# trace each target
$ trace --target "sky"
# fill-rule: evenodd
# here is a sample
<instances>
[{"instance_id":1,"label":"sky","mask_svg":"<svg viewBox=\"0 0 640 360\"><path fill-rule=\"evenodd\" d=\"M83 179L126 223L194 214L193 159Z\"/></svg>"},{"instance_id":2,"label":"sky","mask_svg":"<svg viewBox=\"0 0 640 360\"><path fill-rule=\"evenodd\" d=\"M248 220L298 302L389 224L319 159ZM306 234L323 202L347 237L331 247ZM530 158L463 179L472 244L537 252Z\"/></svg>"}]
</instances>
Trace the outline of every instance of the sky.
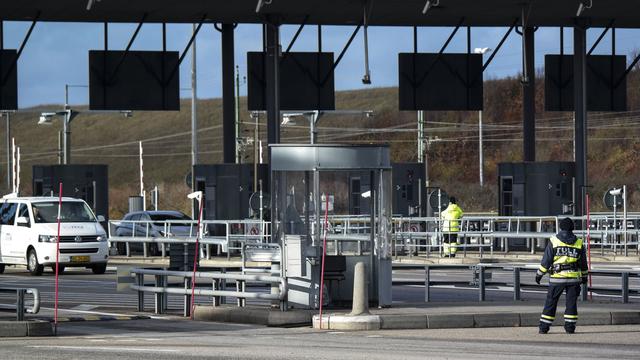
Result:
<instances>
[{"instance_id":1,"label":"sky","mask_svg":"<svg viewBox=\"0 0 640 360\"><path fill-rule=\"evenodd\" d=\"M88 104L88 82L88 51L103 49L103 25L99 23L59 23L43 22L37 24L18 62L19 109L44 104L63 104L65 84L81 86L70 88L69 103L73 105ZM369 32L369 51L372 85L363 85L361 81L364 71L364 51L362 30L356 37L335 72L336 90L398 86L397 53L413 51L413 29L409 27L370 27ZM198 98L215 98L221 96L221 35L211 24L204 24L196 39ZM521 38L514 30L485 72L484 79L516 75L521 69ZM261 25L238 25L235 34L235 60L242 78L246 73L246 52L262 50ZM536 32L535 51L536 68L542 69L545 54L558 54L560 29L556 28L541 28ZM323 26L322 31L323 51L333 51L336 59L355 27L346 26ZM418 28L418 52L437 52L454 28ZM160 24L144 24L131 50L162 50L162 33ZM472 28L471 49L485 47L495 49L507 28ZM169 24L167 28L167 49L182 53L191 35L192 24ZM124 50L137 24L109 24L109 50ZM30 26L29 22L4 22L4 48L18 49ZM617 29L616 34L616 53L627 55L628 64L633 60L630 55L640 44L635 39L639 34L637 30ZM306 26L291 51L315 51L317 47L317 26ZM180 68L181 97L190 98L191 52L188 52ZM447 52L466 53L466 30L461 28L449 46ZM281 41L283 49L287 47L298 26L281 26ZM607 34L593 54L608 54L611 50L610 38ZM565 29L565 53L572 53L572 30ZM590 29L588 33L588 49L592 45L603 29ZM242 84L240 90L242 95L246 95L246 85Z\"/></svg>"}]
</instances>

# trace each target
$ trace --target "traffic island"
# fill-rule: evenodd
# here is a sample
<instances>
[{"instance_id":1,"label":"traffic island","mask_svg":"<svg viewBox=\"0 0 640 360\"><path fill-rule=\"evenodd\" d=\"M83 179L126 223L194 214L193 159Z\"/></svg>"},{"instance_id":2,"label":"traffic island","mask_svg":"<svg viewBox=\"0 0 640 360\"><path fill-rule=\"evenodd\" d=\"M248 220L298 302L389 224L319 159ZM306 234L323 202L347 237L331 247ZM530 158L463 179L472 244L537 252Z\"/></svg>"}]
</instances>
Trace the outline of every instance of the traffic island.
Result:
<instances>
[{"instance_id":1,"label":"traffic island","mask_svg":"<svg viewBox=\"0 0 640 360\"><path fill-rule=\"evenodd\" d=\"M30 337L53 336L53 326L50 322L44 321L0 321L0 337Z\"/></svg>"}]
</instances>

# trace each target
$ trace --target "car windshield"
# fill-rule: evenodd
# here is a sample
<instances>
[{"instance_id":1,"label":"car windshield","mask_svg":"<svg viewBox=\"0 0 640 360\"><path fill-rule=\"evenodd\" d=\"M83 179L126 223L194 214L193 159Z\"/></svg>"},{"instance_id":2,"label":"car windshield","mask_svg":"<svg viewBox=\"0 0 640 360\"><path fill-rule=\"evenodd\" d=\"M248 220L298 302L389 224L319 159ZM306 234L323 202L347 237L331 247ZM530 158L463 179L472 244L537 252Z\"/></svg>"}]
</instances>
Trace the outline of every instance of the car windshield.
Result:
<instances>
[{"instance_id":1,"label":"car windshield","mask_svg":"<svg viewBox=\"0 0 640 360\"><path fill-rule=\"evenodd\" d=\"M180 213L150 213L149 216L156 226L161 226L165 225L161 222L167 221L171 221L182 220L191 221L190 217L184 214ZM171 226L189 226L189 223L172 223Z\"/></svg>"},{"instance_id":2,"label":"car windshield","mask_svg":"<svg viewBox=\"0 0 640 360\"><path fill-rule=\"evenodd\" d=\"M71 222L95 222L96 220L93 214L89 208L84 202L74 201L62 202L60 214L60 221L68 223ZM32 207L35 223L57 223L58 206L58 202L38 202L32 204Z\"/></svg>"},{"instance_id":3,"label":"car windshield","mask_svg":"<svg viewBox=\"0 0 640 360\"><path fill-rule=\"evenodd\" d=\"M191 220L191 218L184 214L178 213L161 213L159 214L149 214L151 220L156 221L178 220Z\"/></svg>"}]
</instances>

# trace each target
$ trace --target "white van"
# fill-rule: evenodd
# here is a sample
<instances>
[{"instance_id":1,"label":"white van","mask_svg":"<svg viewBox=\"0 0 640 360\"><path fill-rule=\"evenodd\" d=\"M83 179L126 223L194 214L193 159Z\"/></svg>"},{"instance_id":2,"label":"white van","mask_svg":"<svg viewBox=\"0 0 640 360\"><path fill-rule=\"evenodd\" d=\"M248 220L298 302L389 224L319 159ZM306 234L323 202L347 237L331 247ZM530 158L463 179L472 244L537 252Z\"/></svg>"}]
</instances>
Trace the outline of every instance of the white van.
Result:
<instances>
[{"instance_id":1,"label":"white van","mask_svg":"<svg viewBox=\"0 0 640 360\"><path fill-rule=\"evenodd\" d=\"M55 272L56 256L56 245L58 230L57 222L59 198L55 197L13 197L9 195L0 199L0 274L4 271L5 265L26 265L31 275L41 275L45 266L50 266ZM60 252L59 256L60 272L66 267L82 267L91 268L94 274L101 274L105 272L108 259L108 245L106 232L98 221L105 221L101 215L97 220L91 209L83 200L63 197L60 215Z\"/></svg>"}]
</instances>

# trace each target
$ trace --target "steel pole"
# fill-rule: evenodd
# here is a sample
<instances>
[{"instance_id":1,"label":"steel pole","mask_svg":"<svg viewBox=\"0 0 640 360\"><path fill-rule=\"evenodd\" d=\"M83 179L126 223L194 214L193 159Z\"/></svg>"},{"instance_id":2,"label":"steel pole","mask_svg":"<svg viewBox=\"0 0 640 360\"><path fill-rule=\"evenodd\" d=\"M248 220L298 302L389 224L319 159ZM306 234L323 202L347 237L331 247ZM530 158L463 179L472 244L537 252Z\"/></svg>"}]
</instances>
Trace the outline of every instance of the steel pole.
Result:
<instances>
[{"instance_id":1,"label":"steel pole","mask_svg":"<svg viewBox=\"0 0 640 360\"><path fill-rule=\"evenodd\" d=\"M576 172L575 175L575 188L576 194L574 211L576 215L583 214L583 190L588 185L587 176L587 119L586 96L586 28L576 25L573 30L574 34L574 41L573 70L574 76L574 110L575 114L574 135Z\"/></svg>"},{"instance_id":2,"label":"steel pole","mask_svg":"<svg viewBox=\"0 0 640 360\"><path fill-rule=\"evenodd\" d=\"M485 186L484 185L483 166L484 163L483 154L483 113L481 109L479 112L479 182L481 187Z\"/></svg>"},{"instance_id":3,"label":"steel pole","mask_svg":"<svg viewBox=\"0 0 640 360\"><path fill-rule=\"evenodd\" d=\"M71 110L66 110L64 115L63 126L63 164L67 165L71 163L71 156L70 152L71 144L70 118L71 114Z\"/></svg>"},{"instance_id":4,"label":"steel pole","mask_svg":"<svg viewBox=\"0 0 640 360\"><path fill-rule=\"evenodd\" d=\"M525 82L523 82L523 101L522 105L523 117L523 161L535 161L536 156L535 129L535 69L534 28L528 26L523 29L523 63L525 74Z\"/></svg>"},{"instance_id":5,"label":"steel pole","mask_svg":"<svg viewBox=\"0 0 640 360\"><path fill-rule=\"evenodd\" d=\"M192 53L191 60L191 88L192 92L191 111L191 133L192 169L198 162L198 147L197 124L197 70L196 47L196 39L193 40L191 48ZM196 30L196 24L192 24L192 30L194 34ZM191 175L194 180L196 175Z\"/></svg>"},{"instance_id":6,"label":"steel pole","mask_svg":"<svg viewBox=\"0 0 640 360\"><path fill-rule=\"evenodd\" d=\"M221 44L222 66L222 104L223 126L223 163L239 163L239 155L237 139L238 136L236 112L235 85L234 43L234 24L221 24Z\"/></svg>"},{"instance_id":7,"label":"steel pole","mask_svg":"<svg viewBox=\"0 0 640 360\"><path fill-rule=\"evenodd\" d=\"M7 169L7 188L11 191L12 181L12 168L11 145L11 134L10 119L10 115L7 111L4 114L6 118L6 147Z\"/></svg>"}]
</instances>

